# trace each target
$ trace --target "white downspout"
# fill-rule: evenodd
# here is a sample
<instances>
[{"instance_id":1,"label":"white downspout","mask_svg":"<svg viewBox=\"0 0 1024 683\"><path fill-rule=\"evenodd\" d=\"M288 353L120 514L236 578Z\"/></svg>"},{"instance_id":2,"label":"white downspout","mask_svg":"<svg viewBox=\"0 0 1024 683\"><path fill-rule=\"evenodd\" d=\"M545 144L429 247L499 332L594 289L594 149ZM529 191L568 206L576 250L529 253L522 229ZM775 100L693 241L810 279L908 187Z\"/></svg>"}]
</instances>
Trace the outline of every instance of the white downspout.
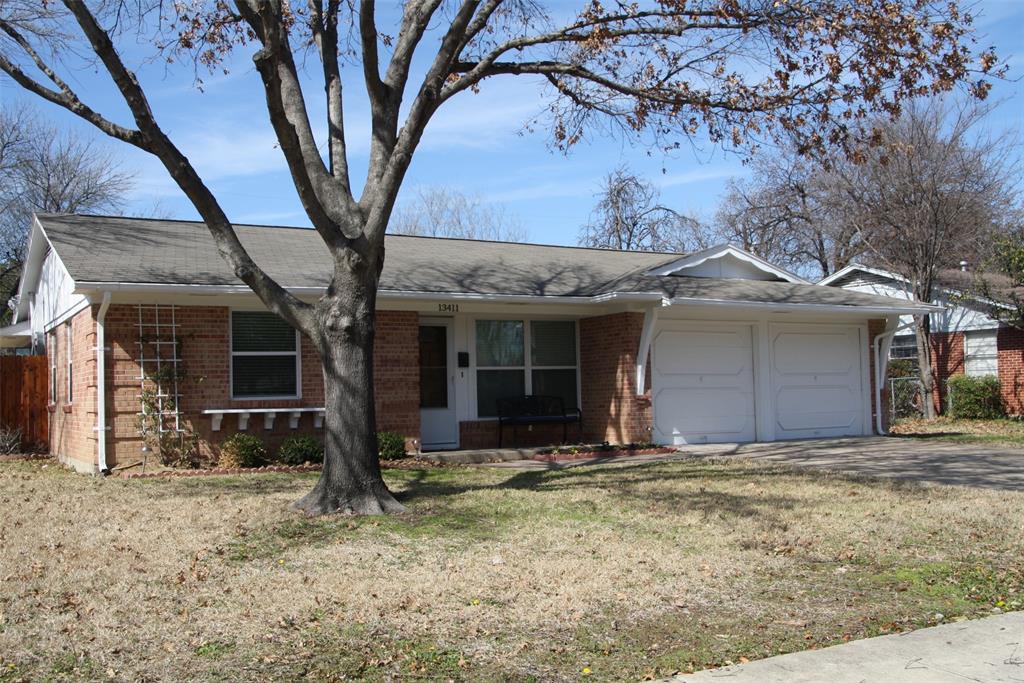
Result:
<instances>
[{"instance_id":1,"label":"white downspout","mask_svg":"<svg viewBox=\"0 0 1024 683\"><path fill-rule=\"evenodd\" d=\"M94 429L97 434L97 468L100 473L105 475L110 473L106 458L106 440L107 432L106 421L105 372L105 317L110 303L111 293L107 291L103 293L102 300L96 319L96 379L97 423Z\"/></svg>"},{"instance_id":2,"label":"white downspout","mask_svg":"<svg viewBox=\"0 0 1024 683\"><path fill-rule=\"evenodd\" d=\"M646 389L645 385L647 361L649 352L651 345L653 332L658 315L659 307L650 307L645 312L636 361L636 395L641 396L644 394Z\"/></svg>"},{"instance_id":3,"label":"white downspout","mask_svg":"<svg viewBox=\"0 0 1024 683\"><path fill-rule=\"evenodd\" d=\"M883 419L882 400L889 359L889 354L894 336L899 332L913 325L913 322L900 325L898 317L887 318L886 330L875 337L873 346L876 376L875 416L877 434L882 435L888 435L883 426Z\"/></svg>"}]
</instances>

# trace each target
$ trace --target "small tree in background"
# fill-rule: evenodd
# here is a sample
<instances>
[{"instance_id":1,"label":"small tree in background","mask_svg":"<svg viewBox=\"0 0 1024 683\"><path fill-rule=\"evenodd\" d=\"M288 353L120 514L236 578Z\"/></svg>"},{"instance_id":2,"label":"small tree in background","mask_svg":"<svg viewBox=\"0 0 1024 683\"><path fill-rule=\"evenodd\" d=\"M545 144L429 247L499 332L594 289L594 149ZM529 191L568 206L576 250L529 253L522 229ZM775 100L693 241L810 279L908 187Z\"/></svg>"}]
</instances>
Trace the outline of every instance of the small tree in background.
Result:
<instances>
[{"instance_id":1,"label":"small tree in background","mask_svg":"<svg viewBox=\"0 0 1024 683\"><path fill-rule=\"evenodd\" d=\"M505 241L522 241L526 239L527 232L518 217L510 214L501 207L488 204L481 197L464 193L456 189L447 187L418 188L414 199L397 205L387 231L394 234Z\"/></svg>"},{"instance_id":2,"label":"small tree in background","mask_svg":"<svg viewBox=\"0 0 1024 683\"><path fill-rule=\"evenodd\" d=\"M11 314L8 302L16 291L24 258L24 251L33 213L120 213L132 185L131 175L122 171L114 157L90 139L62 131L41 119L37 112L27 107L0 108L0 245L0 323L9 323Z\"/></svg>"},{"instance_id":3,"label":"small tree in background","mask_svg":"<svg viewBox=\"0 0 1024 683\"><path fill-rule=\"evenodd\" d=\"M589 222L580 231L578 242L584 246L608 249L668 252L685 252L702 245L699 222L663 205L657 188L630 171L627 166L621 166L605 177Z\"/></svg>"}]
</instances>

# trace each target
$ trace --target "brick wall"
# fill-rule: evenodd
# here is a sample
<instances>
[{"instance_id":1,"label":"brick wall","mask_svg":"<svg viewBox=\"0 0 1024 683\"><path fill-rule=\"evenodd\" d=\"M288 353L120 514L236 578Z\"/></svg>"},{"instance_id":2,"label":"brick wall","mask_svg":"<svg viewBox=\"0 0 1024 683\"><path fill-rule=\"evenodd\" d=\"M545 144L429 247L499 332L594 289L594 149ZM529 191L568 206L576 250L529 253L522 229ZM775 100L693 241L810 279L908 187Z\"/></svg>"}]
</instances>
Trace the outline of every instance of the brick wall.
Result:
<instances>
[{"instance_id":1,"label":"brick wall","mask_svg":"<svg viewBox=\"0 0 1024 683\"><path fill-rule=\"evenodd\" d=\"M580 361L584 439L590 442L631 443L651 440L651 426L650 364L648 364L647 392L642 396L636 396L635 368L636 356L643 324L643 314L628 312L580 319Z\"/></svg>"},{"instance_id":2,"label":"brick wall","mask_svg":"<svg viewBox=\"0 0 1024 683\"><path fill-rule=\"evenodd\" d=\"M510 427L505 427L501 442L502 446L506 448L548 446L566 443L573 444L581 441L581 425L576 423L566 425L563 433L563 425L541 425ZM498 430L498 422L494 420L475 420L459 422L460 449L484 449L495 448L499 445Z\"/></svg>"},{"instance_id":3,"label":"brick wall","mask_svg":"<svg viewBox=\"0 0 1024 683\"><path fill-rule=\"evenodd\" d=\"M1024 331L1011 327L1003 327L998 330L997 338L998 348L998 370L1002 396L1008 412L1012 415L1019 415L1024 414Z\"/></svg>"},{"instance_id":4,"label":"brick wall","mask_svg":"<svg viewBox=\"0 0 1024 683\"><path fill-rule=\"evenodd\" d=\"M946 333L933 333L929 335L930 339L932 363L934 373L936 380L933 395L933 400L937 414L945 412L947 401L946 380L956 375L964 374L964 334L960 332L948 332Z\"/></svg>"},{"instance_id":5,"label":"brick wall","mask_svg":"<svg viewBox=\"0 0 1024 683\"><path fill-rule=\"evenodd\" d=\"M174 311L179 355L183 369L179 381L180 409L185 425L199 437L200 453L205 457L216 457L218 444L238 430L237 415L224 415L220 431L212 432L212 417L201 413L208 409L323 407L323 380L318 357L310 341L300 337L301 398L289 400L231 400L230 395L229 309L224 307L177 307ZM418 313L399 311L380 311L377 315L377 331L375 351L375 382L378 429L401 432L410 443L419 438L418 343ZM143 444L139 431L140 392L139 343L139 307L132 305L111 305L106 320L108 355L107 383L108 423L112 426L108 439L108 465L138 461ZM287 437L299 432L319 436L323 430L315 428L313 413L303 414L296 429L291 429L286 411L278 414L270 429L265 429L263 414L252 414L246 431L262 437L271 452ZM155 324L155 309L142 308L144 325ZM147 357L155 352L152 338L146 340ZM159 311L166 323L170 308ZM172 357L167 346L163 359ZM169 328L160 337L167 340Z\"/></svg>"},{"instance_id":6,"label":"brick wall","mask_svg":"<svg viewBox=\"0 0 1024 683\"><path fill-rule=\"evenodd\" d=\"M47 335L47 372L55 351L57 363L56 402L49 405L50 417L50 450L58 459L80 471L94 471L96 460L96 393L95 330L94 309L86 308L53 329L55 336ZM71 330L71 396L68 391L68 330Z\"/></svg>"}]
</instances>

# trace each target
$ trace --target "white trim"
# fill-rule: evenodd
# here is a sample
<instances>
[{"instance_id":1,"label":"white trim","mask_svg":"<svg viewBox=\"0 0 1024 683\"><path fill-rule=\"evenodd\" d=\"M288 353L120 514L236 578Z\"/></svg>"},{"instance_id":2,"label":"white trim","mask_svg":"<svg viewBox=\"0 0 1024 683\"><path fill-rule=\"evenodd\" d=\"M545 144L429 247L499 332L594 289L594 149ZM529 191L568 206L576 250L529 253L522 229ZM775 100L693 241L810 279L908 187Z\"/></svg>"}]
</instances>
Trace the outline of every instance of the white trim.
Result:
<instances>
[{"instance_id":1,"label":"white trim","mask_svg":"<svg viewBox=\"0 0 1024 683\"><path fill-rule=\"evenodd\" d=\"M49 368L49 405L54 406L58 404L59 397L58 392L58 374L57 370L58 366L58 333L53 329L45 332L47 353L50 359Z\"/></svg>"},{"instance_id":2,"label":"white trim","mask_svg":"<svg viewBox=\"0 0 1024 683\"><path fill-rule=\"evenodd\" d=\"M895 273L854 263L849 265L834 273L820 280L817 284L823 286L832 286L832 283L856 271L864 272L889 279L906 284L910 284L907 279Z\"/></svg>"},{"instance_id":3,"label":"white trim","mask_svg":"<svg viewBox=\"0 0 1024 683\"><path fill-rule=\"evenodd\" d=\"M239 309L231 308L229 312L228 323L228 342L229 398L233 401L295 400L302 399L301 335L298 330L293 329L295 336L295 352L276 351L272 352L235 352L233 348L233 329L232 318L235 313L270 312L265 310ZM233 381L233 357L237 356L257 356L261 357L272 356L295 356L296 386L296 393L292 395L278 395L236 396ZM247 408L245 412L251 412ZM246 427L240 427L243 431Z\"/></svg>"},{"instance_id":4,"label":"white trim","mask_svg":"<svg viewBox=\"0 0 1024 683\"><path fill-rule=\"evenodd\" d=\"M648 271L647 276L669 276L684 270L694 268L710 260L719 259L728 255L750 264L759 270L776 276L788 282L800 284L811 284L810 282L792 273L732 244L717 245Z\"/></svg>"},{"instance_id":5,"label":"white trim","mask_svg":"<svg viewBox=\"0 0 1024 683\"><path fill-rule=\"evenodd\" d=\"M842 289L848 289L844 286L832 284L849 274L858 271L878 276L906 286L910 286L910 281L899 274L858 264L852 264L821 280L816 284L824 286L832 286ZM980 304L1008 310L1013 308L1010 305L983 297L972 295L962 290L947 287L937 283L934 288L936 292L957 297L964 297ZM942 312L963 305L950 302L948 306L938 306ZM912 292L904 291L908 299L912 300ZM994 326L982 329L996 329Z\"/></svg>"},{"instance_id":6,"label":"white trim","mask_svg":"<svg viewBox=\"0 0 1024 683\"><path fill-rule=\"evenodd\" d=\"M44 324L43 331L47 332L58 327L76 314L89 307L93 303L88 299L84 299L57 315L49 321Z\"/></svg>"},{"instance_id":7,"label":"white trim","mask_svg":"<svg viewBox=\"0 0 1024 683\"><path fill-rule=\"evenodd\" d=\"M420 316L417 329L417 336L421 327L444 327L446 331L446 346L445 353L447 368L446 378L448 394L448 402L446 408L427 408L419 407L421 425L420 442L422 450L434 450L457 449L460 441L457 382L454 375L458 372L455 336L455 318L440 316ZM454 439L446 441L437 441L428 443L423 440L422 427L424 421L423 412L431 413L450 412L453 433ZM422 368L418 363L417 370Z\"/></svg>"},{"instance_id":8,"label":"white trim","mask_svg":"<svg viewBox=\"0 0 1024 683\"><path fill-rule=\"evenodd\" d=\"M920 314L925 312L942 311L943 307L926 304L910 304L898 307L832 304L755 302L726 300L695 297L672 297L667 305L696 304L714 306L752 308L765 308L777 310L788 310L859 314Z\"/></svg>"},{"instance_id":9,"label":"white trim","mask_svg":"<svg viewBox=\"0 0 1024 683\"><path fill-rule=\"evenodd\" d=\"M636 360L636 395L641 396L645 393L645 384L647 365L647 360L650 350L653 337L653 333L657 320L659 307L651 307L644 311L644 318Z\"/></svg>"},{"instance_id":10,"label":"white trim","mask_svg":"<svg viewBox=\"0 0 1024 683\"><path fill-rule=\"evenodd\" d=\"M64 323L65 335L65 364L66 374L65 381L66 403L72 406L74 402L73 369L73 336L74 332L72 319Z\"/></svg>"},{"instance_id":11,"label":"white trim","mask_svg":"<svg viewBox=\"0 0 1024 683\"><path fill-rule=\"evenodd\" d=\"M105 318L110 302L111 294L105 291L97 314L95 326L96 332L96 385L97 389L96 398L97 405L96 412L96 426L94 430L97 434L97 468L100 473L107 473L109 470L106 459L106 431L110 429L106 425L106 398L105 375L106 371L105 356Z\"/></svg>"}]
</instances>

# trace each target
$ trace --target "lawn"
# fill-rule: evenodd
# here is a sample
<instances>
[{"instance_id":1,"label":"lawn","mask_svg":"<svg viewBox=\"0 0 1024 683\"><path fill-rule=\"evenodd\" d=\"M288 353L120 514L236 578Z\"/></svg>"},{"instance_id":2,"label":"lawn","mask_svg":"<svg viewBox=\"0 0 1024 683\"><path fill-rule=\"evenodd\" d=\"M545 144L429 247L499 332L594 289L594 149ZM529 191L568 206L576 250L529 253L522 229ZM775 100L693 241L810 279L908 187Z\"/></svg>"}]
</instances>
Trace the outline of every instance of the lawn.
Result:
<instances>
[{"instance_id":1,"label":"lawn","mask_svg":"<svg viewBox=\"0 0 1024 683\"><path fill-rule=\"evenodd\" d=\"M893 425L891 432L895 435L958 443L995 445L1024 448L1024 421L1010 419L976 420L957 419L946 417L939 417L930 420L924 419L914 419L902 420Z\"/></svg>"},{"instance_id":2,"label":"lawn","mask_svg":"<svg viewBox=\"0 0 1024 683\"><path fill-rule=\"evenodd\" d=\"M0 680L492 680L637 680L809 648L1022 606L1024 494L861 481L736 461L689 460L550 471L462 468L388 471L387 478L411 511L400 517L304 519L287 506L313 484L316 476L279 474L131 481L83 477L40 463L0 463Z\"/></svg>"}]
</instances>

